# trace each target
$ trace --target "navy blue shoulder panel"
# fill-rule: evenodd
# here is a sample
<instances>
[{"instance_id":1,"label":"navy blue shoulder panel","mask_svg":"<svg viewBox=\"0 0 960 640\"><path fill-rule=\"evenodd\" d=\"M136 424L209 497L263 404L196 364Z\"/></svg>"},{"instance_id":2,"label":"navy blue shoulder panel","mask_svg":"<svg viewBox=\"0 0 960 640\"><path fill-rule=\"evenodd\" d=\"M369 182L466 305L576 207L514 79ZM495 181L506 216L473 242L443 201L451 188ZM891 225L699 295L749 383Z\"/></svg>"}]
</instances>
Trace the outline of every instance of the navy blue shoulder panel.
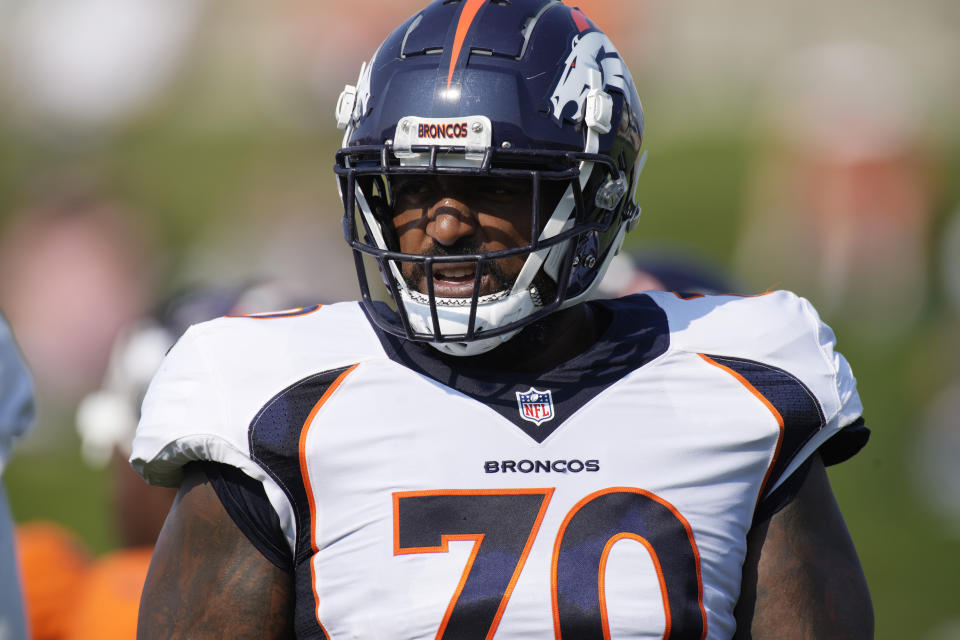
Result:
<instances>
[{"instance_id":1,"label":"navy blue shoulder panel","mask_svg":"<svg viewBox=\"0 0 960 640\"><path fill-rule=\"evenodd\" d=\"M669 346L669 331L665 312L647 295L635 295L615 300L605 300L591 302L606 309L612 319L607 329L596 343L578 356L551 369L533 373L472 368L468 359L445 356L425 343L415 343L398 338L381 330L370 321L390 359L408 368L473 398L489 407L514 424L537 442L542 442L568 418L604 390L632 372L663 354ZM555 417L538 425L524 419L520 414L518 394L529 392L532 388L542 392L550 391Z\"/></svg>"},{"instance_id":2,"label":"navy blue shoulder panel","mask_svg":"<svg viewBox=\"0 0 960 640\"><path fill-rule=\"evenodd\" d=\"M738 373L778 411L783 421L783 434L779 452L762 492L777 481L800 450L826 423L822 407L816 397L805 384L788 371L763 363L745 359L707 354L711 360Z\"/></svg>"},{"instance_id":3,"label":"navy blue shoulder panel","mask_svg":"<svg viewBox=\"0 0 960 640\"><path fill-rule=\"evenodd\" d=\"M273 479L281 487L293 506L297 535L294 562L296 601L294 622L298 637L327 639L326 635L316 618L312 579L309 565L312 554L310 535L312 526L307 489L300 469L299 446L301 435L311 411L327 390L350 367L345 367L312 375L297 382L278 393L259 411L250 424L248 436L251 456Z\"/></svg>"}]
</instances>

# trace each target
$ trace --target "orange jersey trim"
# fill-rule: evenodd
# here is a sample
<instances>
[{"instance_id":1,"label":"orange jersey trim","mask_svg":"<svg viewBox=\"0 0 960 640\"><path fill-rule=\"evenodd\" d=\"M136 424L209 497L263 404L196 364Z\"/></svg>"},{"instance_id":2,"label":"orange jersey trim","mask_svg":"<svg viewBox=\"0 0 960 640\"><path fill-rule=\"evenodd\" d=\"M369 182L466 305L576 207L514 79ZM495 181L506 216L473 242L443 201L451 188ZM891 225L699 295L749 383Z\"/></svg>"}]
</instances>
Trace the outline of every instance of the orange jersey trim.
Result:
<instances>
[{"instance_id":1,"label":"orange jersey trim","mask_svg":"<svg viewBox=\"0 0 960 640\"><path fill-rule=\"evenodd\" d=\"M299 445L299 459L300 469L307 497L312 528L310 535L311 549L315 555L319 550L316 538L316 529L317 517L315 500L306 460L306 443L309 431L315 417L321 408L339 387L348 375L354 371L359 365L359 363L349 368L334 380L314 406L307 417L301 430ZM316 586L316 572L314 563L312 558L310 563L311 573L311 580L315 604L315 611L316 621L325 634L329 637L319 617L319 611L320 601Z\"/></svg>"},{"instance_id":2,"label":"orange jersey trim","mask_svg":"<svg viewBox=\"0 0 960 640\"><path fill-rule=\"evenodd\" d=\"M298 317L309 315L321 309L323 305L318 304L313 306L301 307L297 307L283 310L237 315L227 315L224 317L233 318L240 318L264 320Z\"/></svg>"}]
</instances>

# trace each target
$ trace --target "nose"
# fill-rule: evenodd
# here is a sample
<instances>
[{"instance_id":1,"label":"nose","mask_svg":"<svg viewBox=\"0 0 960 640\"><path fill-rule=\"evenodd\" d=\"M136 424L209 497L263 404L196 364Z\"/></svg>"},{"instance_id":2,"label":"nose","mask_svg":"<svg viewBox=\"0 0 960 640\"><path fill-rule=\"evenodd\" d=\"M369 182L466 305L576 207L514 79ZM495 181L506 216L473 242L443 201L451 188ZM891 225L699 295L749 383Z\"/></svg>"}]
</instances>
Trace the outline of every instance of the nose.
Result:
<instances>
[{"instance_id":1,"label":"nose","mask_svg":"<svg viewBox=\"0 0 960 640\"><path fill-rule=\"evenodd\" d=\"M471 206L458 197L450 196L440 199L431 209L429 213L429 220L426 231L437 243L446 246L452 246L461 240L477 233L479 225L475 212Z\"/></svg>"}]
</instances>

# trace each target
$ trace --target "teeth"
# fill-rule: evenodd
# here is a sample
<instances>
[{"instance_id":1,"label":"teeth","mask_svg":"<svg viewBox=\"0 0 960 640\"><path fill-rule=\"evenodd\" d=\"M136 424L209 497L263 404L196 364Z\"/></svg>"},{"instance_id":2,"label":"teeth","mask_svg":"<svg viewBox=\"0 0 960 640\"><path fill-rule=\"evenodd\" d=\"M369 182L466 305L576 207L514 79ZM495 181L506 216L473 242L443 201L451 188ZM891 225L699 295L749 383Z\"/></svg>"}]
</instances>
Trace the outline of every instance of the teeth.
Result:
<instances>
[{"instance_id":1,"label":"teeth","mask_svg":"<svg viewBox=\"0 0 960 640\"><path fill-rule=\"evenodd\" d=\"M474 275L474 268L462 267L460 268L448 268L442 271L436 271L436 277L441 278L461 278Z\"/></svg>"}]
</instances>

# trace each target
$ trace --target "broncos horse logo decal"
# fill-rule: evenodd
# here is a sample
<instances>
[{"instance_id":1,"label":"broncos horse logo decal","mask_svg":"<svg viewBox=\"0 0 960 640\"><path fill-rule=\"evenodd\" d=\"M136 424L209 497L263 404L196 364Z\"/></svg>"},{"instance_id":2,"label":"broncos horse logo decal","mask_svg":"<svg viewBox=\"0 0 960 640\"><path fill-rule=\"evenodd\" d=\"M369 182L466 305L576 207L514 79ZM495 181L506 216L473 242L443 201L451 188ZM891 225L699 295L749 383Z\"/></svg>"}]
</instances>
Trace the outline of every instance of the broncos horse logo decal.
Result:
<instances>
[{"instance_id":1,"label":"broncos horse logo decal","mask_svg":"<svg viewBox=\"0 0 960 640\"><path fill-rule=\"evenodd\" d=\"M565 116L578 123L583 117L583 106L586 95L592 89L603 89L610 87L626 92L627 83L631 82L625 65L611 41L605 34L597 30L579 34L573 38L570 53L565 62L565 68L551 98L553 118L562 123L565 111L572 102L575 110Z\"/></svg>"}]
</instances>

